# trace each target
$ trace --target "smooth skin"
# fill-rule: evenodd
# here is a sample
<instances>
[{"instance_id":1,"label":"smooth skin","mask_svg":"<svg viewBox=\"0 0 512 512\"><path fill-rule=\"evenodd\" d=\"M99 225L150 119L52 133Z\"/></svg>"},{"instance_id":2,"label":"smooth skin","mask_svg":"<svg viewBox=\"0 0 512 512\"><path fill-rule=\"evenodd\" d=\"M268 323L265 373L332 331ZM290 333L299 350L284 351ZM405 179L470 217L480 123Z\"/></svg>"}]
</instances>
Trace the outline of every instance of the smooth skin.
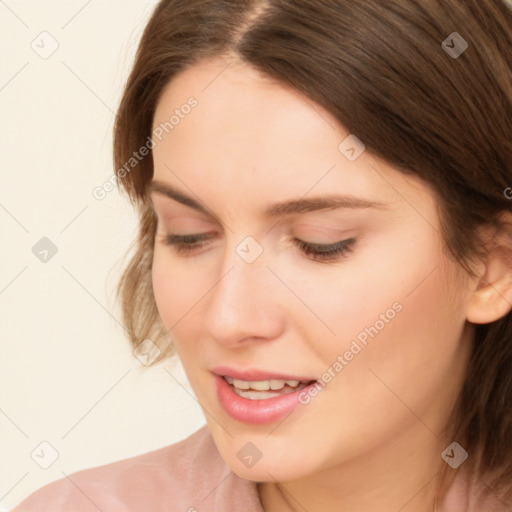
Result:
<instances>
[{"instance_id":1,"label":"smooth skin","mask_svg":"<svg viewBox=\"0 0 512 512\"><path fill-rule=\"evenodd\" d=\"M156 108L154 129L193 95L199 104L154 147L154 179L169 185L204 205L206 214L155 191L150 195L158 220L152 275L155 299L219 451L230 468L240 477L259 482L258 489L265 512L296 510L360 512L432 511L435 478L442 464L441 453L453 440L443 429L463 383L474 322L489 323L505 315L512 306L512 276L500 250L477 267L477 275L471 278L443 248L435 195L427 185L414 177L406 176L365 151L352 163L337 148L349 134L329 113L295 91L264 78L247 65L234 60L216 59L193 65L168 84ZM396 301L403 307L307 405L301 405L281 422L252 426L229 417L217 401L212 369L220 364L240 369L256 368L319 379L365 328L372 326ZM342 208L269 218L262 213L273 202L338 194L381 203L379 208ZM351 252L330 261L316 261L294 242L295 237L308 243L330 244L355 237ZM208 238L187 253L164 241L167 234L207 234ZM236 247L250 235L264 251L250 264L238 255ZM249 469L236 455L248 441L256 445L263 457Z\"/></svg>"}]
</instances>

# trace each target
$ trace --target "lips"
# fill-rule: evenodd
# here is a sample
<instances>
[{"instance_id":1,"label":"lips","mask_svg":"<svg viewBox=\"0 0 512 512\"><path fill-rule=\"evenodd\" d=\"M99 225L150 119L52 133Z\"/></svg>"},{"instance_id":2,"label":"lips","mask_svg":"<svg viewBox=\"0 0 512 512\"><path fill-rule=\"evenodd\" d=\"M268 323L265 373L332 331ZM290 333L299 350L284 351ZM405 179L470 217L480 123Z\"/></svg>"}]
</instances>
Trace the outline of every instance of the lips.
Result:
<instances>
[{"instance_id":1,"label":"lips","mask_svg":"<svg viewBox=\"0 0 512 512\"><path fill-rule=\"evenodd\" d=\"M301 375L296 375L286 374L270 371L259 369L249 369L243 370L232 368L225 366L219 366L212 369L213 373L222 376L228 376L236 379L248 381L277 380L295 380L309 382L317 379L313 376Z\"/></svg>"},{"instance_id":2,"label":"lips","mask_svg":"<svg viewBox=\"0 0 512 512\"><path fill-rule=\"evenodd\" d=\"M262 424L277 421L289 414L299 405L298 395L306 388L315 384L317 380L308 377L288 375L258 370L243 371L225 368L215 368L214 375L219 403L228 415L237 420L245 423Z\"/></svg>"}]
</instances>

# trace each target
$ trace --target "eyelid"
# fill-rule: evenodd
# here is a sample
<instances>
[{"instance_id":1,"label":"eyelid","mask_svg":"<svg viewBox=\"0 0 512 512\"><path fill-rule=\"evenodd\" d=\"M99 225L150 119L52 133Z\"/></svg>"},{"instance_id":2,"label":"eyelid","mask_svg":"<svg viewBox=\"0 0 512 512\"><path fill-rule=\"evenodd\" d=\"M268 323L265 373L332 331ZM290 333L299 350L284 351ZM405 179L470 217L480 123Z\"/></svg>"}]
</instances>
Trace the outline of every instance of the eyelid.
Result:
<instances>
[{"instance_id":1,"label":"eyelid","mask_svg":"<svg viewBox=\"0 0 512 512\"><path fill-rule=\"evenodd\" d=\"M328 244L315 243L307 242L293 237L293 243L298 246L301 252L306 255L313 255L313 257L308 257L311 261L326 263L337 261L346 256L353 251L353 247L357 239L353 237ZM167 233L162 236L163 240L162 243L172 248L178 254L184 254L187 256L194 256L197 248L203 247L203 242L210 237L211 233L201 233L181 234Z\"/></svg>"},{"instance_id":2,"label":"eyelid","mask_svg":"<svg viewBox=\"0 0 512 512\"><path fill-rule=\"evenodd\" d=\"M152 201L150 203L158 225L162 224L162 228L172 229L164 224L175 224L180 226L180 229L187 229L191 234L196 230L204 229L203 226L209 226L213 229L219 229L219 224L214 220L209 218L205 218L203 214L193 211L191 211L182 205L178 205L179 211L174 211L167 206L164 205L157 208Z\"/></svg>"}]
</instances>

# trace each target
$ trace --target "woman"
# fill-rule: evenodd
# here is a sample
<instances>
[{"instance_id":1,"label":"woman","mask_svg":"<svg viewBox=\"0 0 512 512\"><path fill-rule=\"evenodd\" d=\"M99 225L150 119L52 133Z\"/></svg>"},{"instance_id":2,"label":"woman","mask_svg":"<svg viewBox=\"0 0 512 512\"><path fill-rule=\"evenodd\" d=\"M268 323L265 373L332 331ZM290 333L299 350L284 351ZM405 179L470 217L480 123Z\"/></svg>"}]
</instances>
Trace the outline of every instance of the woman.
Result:
<instances>
[{"instance_id":1,"label":"woman","mask_svg":"<svg viewBox=\"0 0 512 512\"><path fill-rule=\"evenodd\" d=\"M145 29L117 116L114 147L117 180L141 215L138 248L118 286L133 344L154 363L177 353L208 424L179 443L139 456L78 472L36 491L14 510L21 511L290 511L511 511L512 505L512 204L510 190L512 183L512 11L503 0L346 1L248 0L161 0Z\"/></svg>"}]
</instances>

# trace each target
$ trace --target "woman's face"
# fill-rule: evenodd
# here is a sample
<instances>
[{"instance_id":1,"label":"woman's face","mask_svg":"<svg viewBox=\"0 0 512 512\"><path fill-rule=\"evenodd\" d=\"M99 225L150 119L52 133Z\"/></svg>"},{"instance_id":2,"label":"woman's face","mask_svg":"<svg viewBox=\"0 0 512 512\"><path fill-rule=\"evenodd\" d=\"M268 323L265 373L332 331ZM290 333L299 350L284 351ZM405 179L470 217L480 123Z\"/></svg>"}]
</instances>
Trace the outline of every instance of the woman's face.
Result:
<instances>
[{"instance_id":1,"label":"woman's face","mask_svg":"<svg viewBox=\"0 0 512 512\"><path fill-rule=\"evenodd\" d=\"M368 153L328 112L296 92L262 79L244 64L209 61L186 70L169 84L158 104L153 127L162 139L154 138L154 180L190 198L188 206L156 189L150 194L158 219L152 276L156 302L222 457L238 475L248 479L288 481L377 453L385 446L414 446L436 442L462 385L469 352L470 332L465 328L468 297L461 268L443 253L436 200L431 190L415 177L405 176ZM166 245L166 235L202 237L180 244ZM315 244L334 246L330 253L314 255ZM340 202L337 206L318 208L327 198ZM275 207L284 202L301 208ZM308 382L285 384L288 379ZM305 249L297 239L313 246Z\"/></svg>"}]
</instances>

